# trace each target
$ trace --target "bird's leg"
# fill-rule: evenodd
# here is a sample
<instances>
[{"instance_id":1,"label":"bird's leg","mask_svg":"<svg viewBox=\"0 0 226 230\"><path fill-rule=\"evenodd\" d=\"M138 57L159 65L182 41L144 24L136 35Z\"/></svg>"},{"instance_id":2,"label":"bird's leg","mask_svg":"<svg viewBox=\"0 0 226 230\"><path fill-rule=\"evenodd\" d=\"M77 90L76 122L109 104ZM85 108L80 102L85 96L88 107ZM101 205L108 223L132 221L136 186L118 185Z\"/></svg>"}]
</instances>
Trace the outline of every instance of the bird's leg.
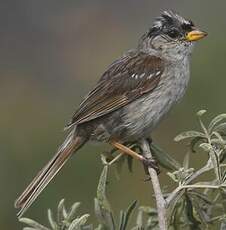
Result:
<instances>
[{"instance_id":1,"label":"bird's leg","mask_svg":"<svg viewBox=\"0 0 226 230\"><path fill-rule=\"evenodd\" d=\"M146 173L148 174L148 167L150 167L154 169L156 169L154 170L158 173L156 174L160 174L160 170L158 164L158 162L152 157L150 158L145 158L145 161L143 161L144 168Z\"/></svg>"},{"instance_id":2,"label":"bird's leg","mask_svg":"<svg viewBox=\"0 0 226 230\"><path fill-rule=\"evenodd\" d=\"M113 145L116 149L120 150L125 154L132 156L134 158L139 160L143 162L146 161L146 157L145 159L142 155L140 155L126 146L120 143L115 141L111 141L110 144Z\"/></svg>"},{"instance_id":3,"label":"bird's leg","mask_svg":"<svg viewBox=\"0 0 226 230\"><path fill-rule=\"evenodd\" d=\"M150 167L154 168L158 173L159 171L159 169L156 162L153 158L146 158L143 156L134 151L128 147L120 143L115 141L111 141L110 144L114 146L117 149L121 150L122 152L123 153L131 156L136 159L141 160L139 161L143 162L144 166L146 167Z\"/></svg>"},{"instance_id":4,"label":"bird's leg","mask_svg":"<svg viewBox=\"0 0 226 230\"><path fill-rule=\"evenodd\" d=\"M143 162L145 171L146 172L148 173L148 167L151 167L156 170L157 174L160 174L160 171L158 163L153 156L150 158L149 157L145 163L145 161ZM147 141L150 147L151 150L152 139L151 137L146 139L148 140ZM148 160L148 164L147 162Z\"/></svg>"}]
</instances>

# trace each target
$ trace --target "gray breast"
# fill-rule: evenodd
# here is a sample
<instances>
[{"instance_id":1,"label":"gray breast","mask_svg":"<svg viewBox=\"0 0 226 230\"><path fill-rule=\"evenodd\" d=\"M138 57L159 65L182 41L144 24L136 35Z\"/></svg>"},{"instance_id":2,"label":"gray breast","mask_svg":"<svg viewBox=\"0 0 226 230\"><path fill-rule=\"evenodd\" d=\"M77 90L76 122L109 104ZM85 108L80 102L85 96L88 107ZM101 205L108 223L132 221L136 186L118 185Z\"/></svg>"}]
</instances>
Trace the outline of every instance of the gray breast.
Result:
<instances>
[{"instance_id":1,"label":"gray breast","mask_svg":"<svg viewBox=\"0 0 226 230\"><path fill-rule=\"evenodd\" d=\"M189 78L189 61L187 58L175 66L170 65L165 67L165 69L161 77L159 84L151 93L143 95L142 97L134 101L120 109L113 112L100 119L95 120L95 126L93 126L93 130L91 136L91 140L106 141L112 138L117 139L123 142L128 141L135 141L141 139L139 138L148 137L156 126L166 114L167 114L174 104L180 100L184 94L188 84Z\"/></svg>"},{"instance_id":2,"label":"gray breast","mask_svg":"<svg viewBox=\"0 0 226 230\"><path fill-rule=\"evenodd\" d=\"M151 132L161 120L169 111L175 103L179 101L183 96L186 90L188 84L189 78L189 60L186 58L180 65L174 66L171 65L165 69L161 80L158 86L154 91L149 94L144 96L125 107L121 116L121 124L115 128L118 131L126 130L121 138L127 140L136 140L145 136L149 136Z\"/></svg>"}]
</instances>

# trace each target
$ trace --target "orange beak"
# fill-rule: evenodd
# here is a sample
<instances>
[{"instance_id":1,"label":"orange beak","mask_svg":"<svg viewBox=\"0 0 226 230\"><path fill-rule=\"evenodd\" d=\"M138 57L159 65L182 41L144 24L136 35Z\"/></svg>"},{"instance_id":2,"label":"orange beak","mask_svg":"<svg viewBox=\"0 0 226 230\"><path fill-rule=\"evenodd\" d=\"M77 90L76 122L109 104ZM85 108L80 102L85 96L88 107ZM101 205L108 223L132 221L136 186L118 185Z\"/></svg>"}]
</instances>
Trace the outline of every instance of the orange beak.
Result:
<instances>
[{"instance_id":1,"label":"orange beak","mask_svg":"<svg viewBox=\"0 0 226 230\"><path fill-rule=\"evenodd\" d=\"M194 30L190 32L189 31L185 37L188 41L197 41L205 37L206 35L207 37L207 33L203 31L196 29L198 30Z\"/></svg>"}]
</instances>

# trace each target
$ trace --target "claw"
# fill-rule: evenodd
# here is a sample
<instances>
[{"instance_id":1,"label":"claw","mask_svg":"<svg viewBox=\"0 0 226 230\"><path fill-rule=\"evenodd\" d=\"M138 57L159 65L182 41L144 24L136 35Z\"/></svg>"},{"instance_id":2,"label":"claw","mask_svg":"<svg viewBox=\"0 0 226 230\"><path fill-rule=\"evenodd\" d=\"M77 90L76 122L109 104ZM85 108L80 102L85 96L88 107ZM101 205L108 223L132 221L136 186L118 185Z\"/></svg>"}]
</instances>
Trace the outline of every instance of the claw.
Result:
<instances>
[{"instance_id":1,"label":"claw","mask_svg":"<svg viewBox=\"0 0 226 230\"><path fill-rule=\"evenodd\" d=\"M154 169L157 173L159 175L160 174L160 170L158 164L156 160L152 158L144 158L143 161L144 166L146 167L150 167Z\"/></svg>"}]
</instances>

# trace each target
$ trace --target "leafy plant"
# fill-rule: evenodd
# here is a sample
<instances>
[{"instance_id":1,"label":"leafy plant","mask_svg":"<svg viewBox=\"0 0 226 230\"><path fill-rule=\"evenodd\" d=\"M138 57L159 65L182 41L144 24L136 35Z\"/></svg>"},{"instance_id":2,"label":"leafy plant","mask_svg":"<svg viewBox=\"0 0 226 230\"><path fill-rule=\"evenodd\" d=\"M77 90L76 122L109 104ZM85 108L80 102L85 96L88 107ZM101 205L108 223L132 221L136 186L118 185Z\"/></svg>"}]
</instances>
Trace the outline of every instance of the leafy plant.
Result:
<instances>
[{"instance_id":1,"label":"leafy plant","mask_svg":"<svg viewBox=\"0 0 226 230\"><path fill-rule=\"evenodd\" d=\"M62 199L58 204L56 217L55 218L50 208L48 211L48 219L50 227L46 227L35 221L31 219L27 218L20 218L21 222L26 224L30 227L25 227L24 230L51 230L49 229L56 230L71 230L84 229L88 229L90 226L86 224L89 214L84 214L80 216L76 214L78 214L78 209L80 205L79 201L75 203L71 206L70 210L67 210L64 203L64 199Z\"/></svg>"},{"instance_id":2,"label":"leafy plant","mask_svg":"<svg viewBox=\"0 0 226 230\"><path fill-rule=\"evenodd\" d=\"M175 137L175 141L188 141L190 147L186 153L182 164L173 159L171 155L166 153L154 143L149 141L151 151L161 166L167 169L169 178L175 183L175 189L172 191L164 191L164 198L166 205L166 214L168 229L173 230L182 229L186 230L197 229L214 229L214 226L221 230L226 230L226 166L225 162L226 154L226 114L221 114L212 119L207 126L203 121L203 117L206 112L205 110L200 110L197 115L200 126L200 130L192 130L183 132ZM158 221L158 212L154 207L144 206L137 207L139 202L133 201L124 212L122 209L117 215L114 215L110 204L107 198L107 184L108 172L114 164L118 175L119 175L121 167L127 162L129 170L132 171L133 162L131 157L127 157L113 149L101 157L104 166L102 171L97 189L97 194L94 200L94 210L98 224L95 228L93 224L88 224L89 213L80 215L78 211L80 204L79 202L73 204L69 210L65 208L64 199L60 201L57 210L55 217L52 211L48 210L49 227L46 227L33 220L26 218L22 218L19 220L27 225L23 230L70 230L81 229L112 230L116 229L123 230L129 229L136 230L155 230L159 229ZM193 168L190 159L192 153L199 154L207 154L207 160L204 166L198 169ZM142 150L137 143L126 143L127 146L141 154ZM215 176L207 181L201 181L200 176L206 172L211 173ZM144 171L148 174L148 169Z\"/></svg>"}]
</instances>

